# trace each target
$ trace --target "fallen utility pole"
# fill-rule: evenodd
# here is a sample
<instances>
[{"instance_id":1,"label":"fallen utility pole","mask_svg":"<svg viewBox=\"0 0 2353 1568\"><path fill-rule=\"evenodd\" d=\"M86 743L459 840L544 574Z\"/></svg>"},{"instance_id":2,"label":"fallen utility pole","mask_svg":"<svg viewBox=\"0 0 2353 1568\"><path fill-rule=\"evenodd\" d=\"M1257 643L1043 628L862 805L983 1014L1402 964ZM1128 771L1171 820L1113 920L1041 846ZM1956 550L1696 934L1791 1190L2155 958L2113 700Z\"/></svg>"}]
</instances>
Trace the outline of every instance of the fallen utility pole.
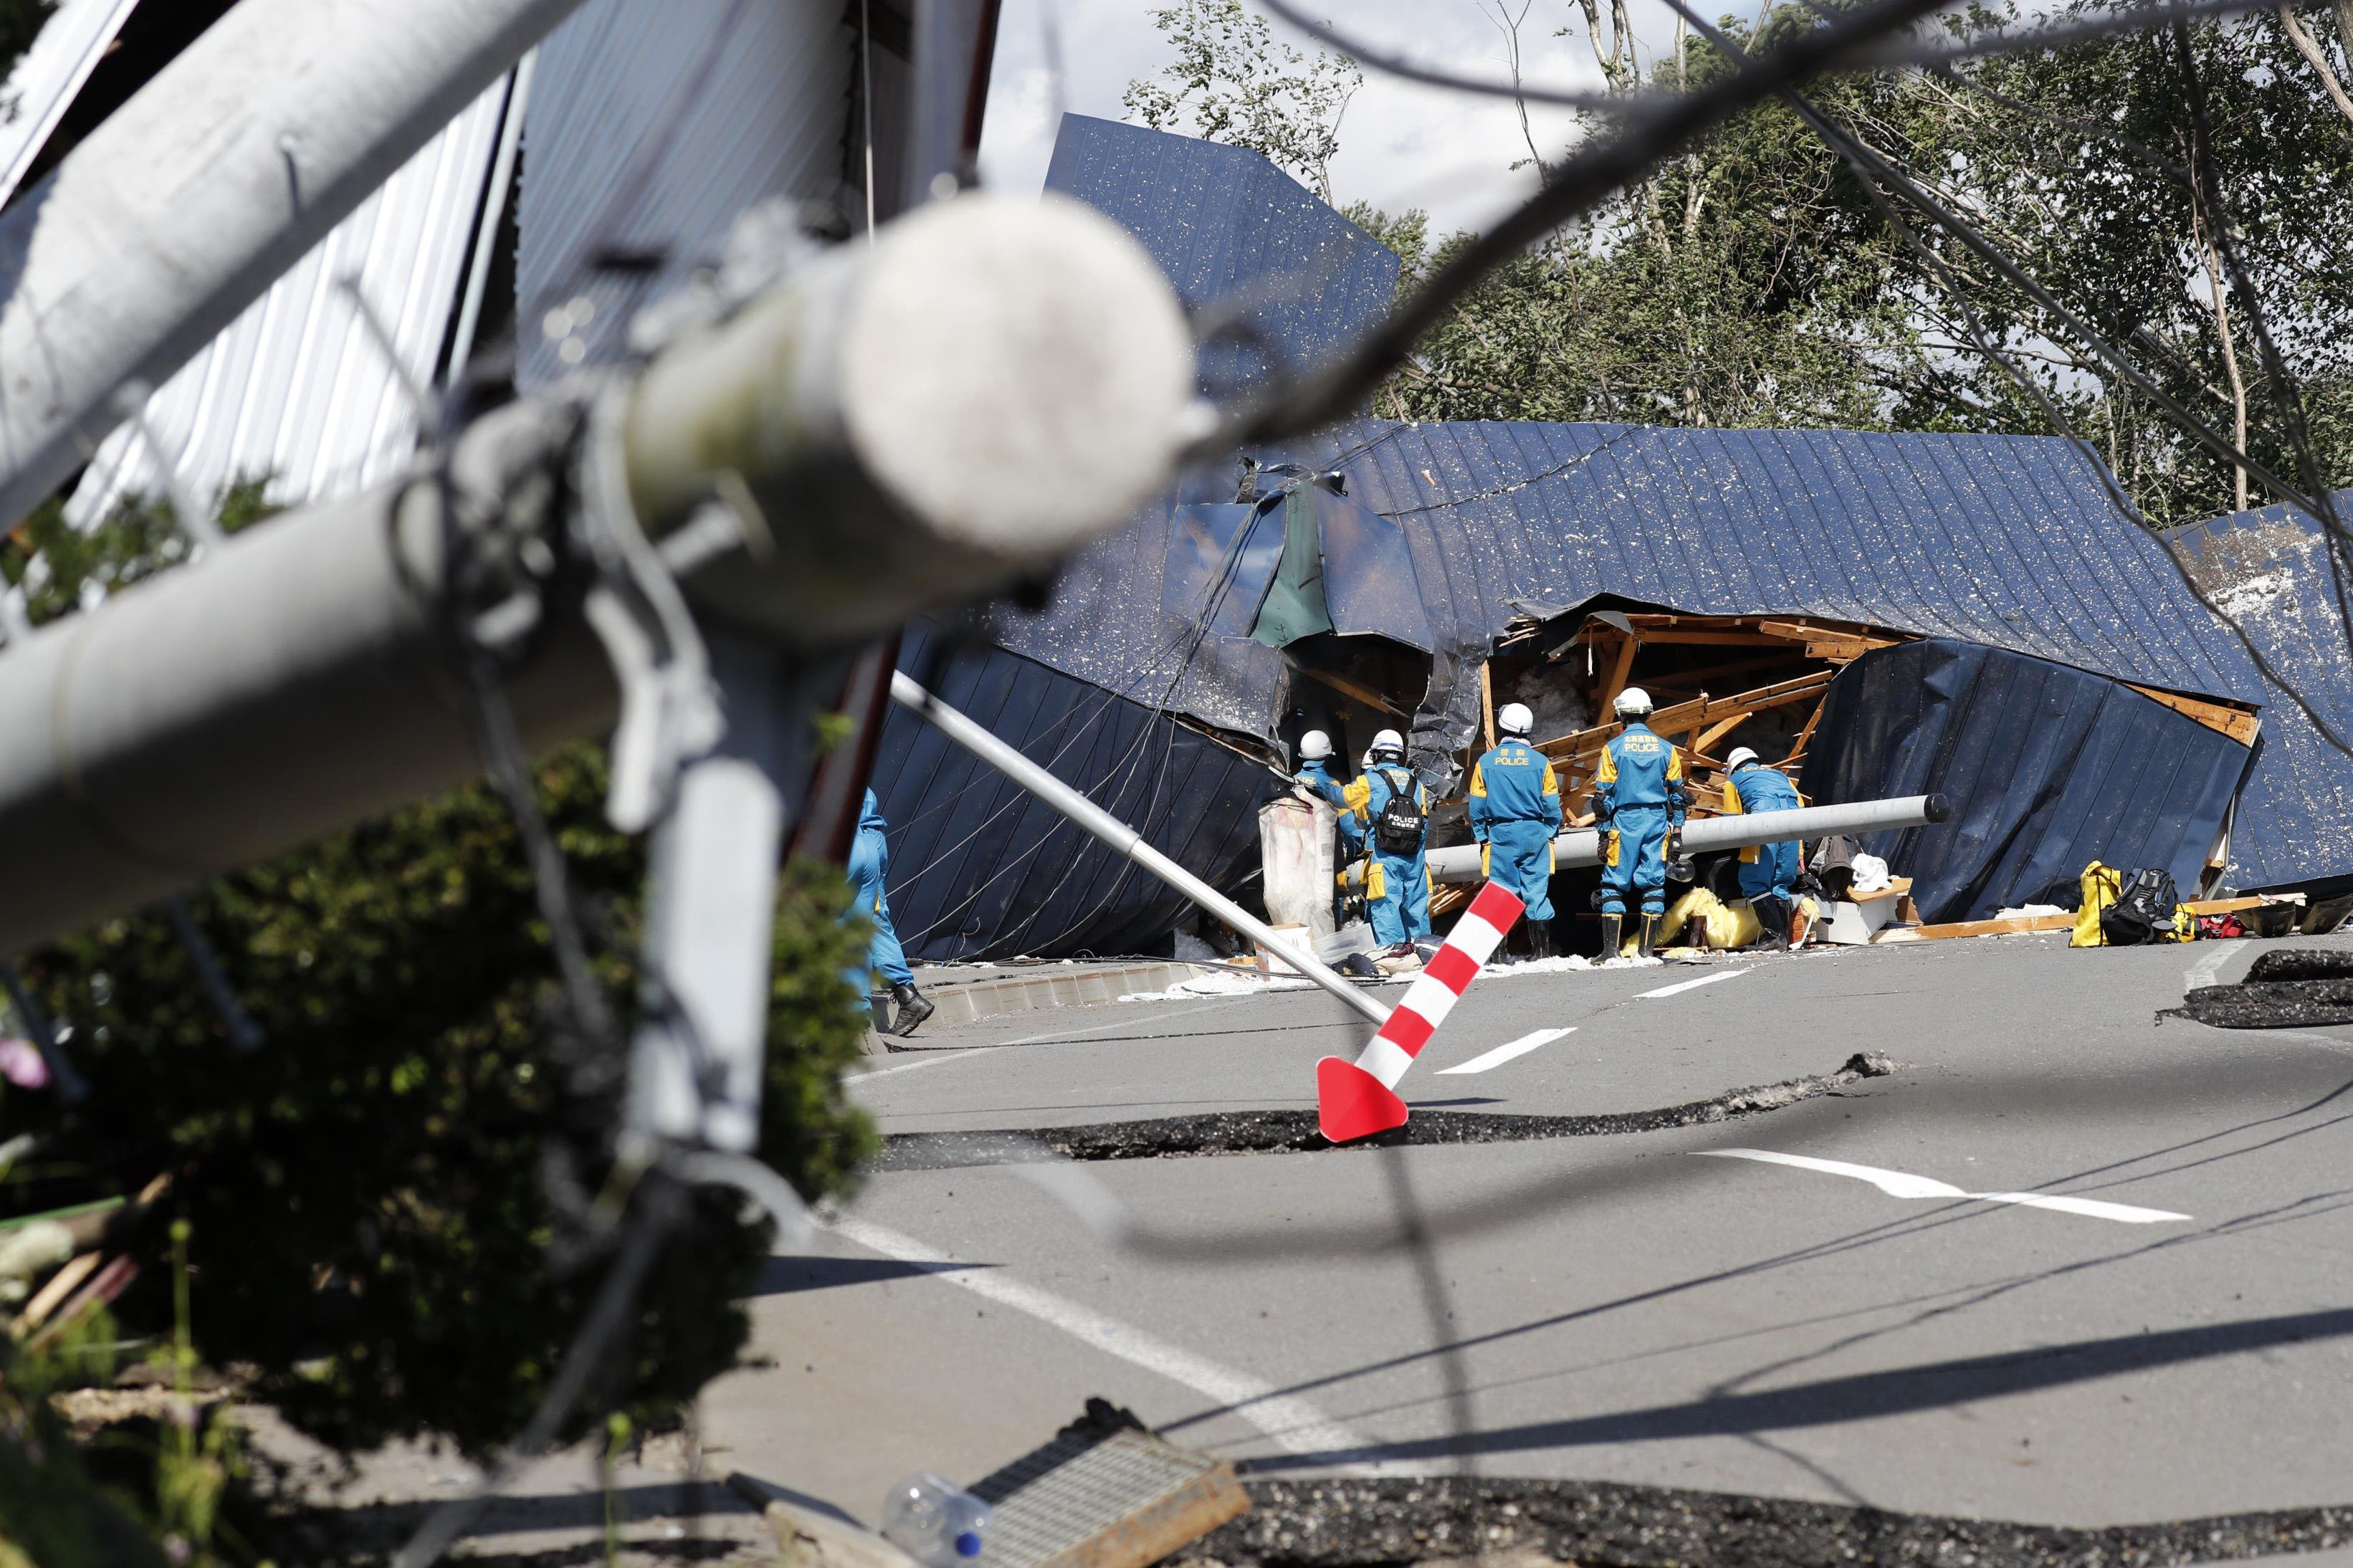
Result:
<instances>
[{"instance_id":1,"label":"fallen utility pole","mask_svg":"<svg viewBox=\"0 0 2353 1568\"><path fill-rule=\"evenodd\" d=\"M1683 854L1712 852L1777 842L1870 833L1944 822L1950 809L1944 795L1929 795L1706 818L1689 823L1677 836L1676 847ZM1428 852L1428 868L1433 879L1442 882L1469 882L1482 879L1480 847L1476 844L1452 846ZM1555 867L1562 869L1602 864L1602 830L1588 827L1562 834L1554 841Z\"/></svg>"},{"instance_id":2,"label":"fallen utility pole","mask_svg":"<svg viewBox=\"0 0 2353 1568\"><path fill-rule=\"evenodd\" d=\"M38 186L17 196L0 226L0 526L13 524L49 494L121 419L112 396L131 381L160 385L580 3L576 0L241 0L93 132Z\"/></svg>"},{"instance_id":3,"label":"fallen utility pole","mask_svg":"<svg viewBox=\"0 0 2353 1568\"><path fill-rule=\"evenodd\" d=\"M1387 1023L1392 1011L1314 956L1308 949L1280 934L1143 839L1141 835L982 726L944 702L903 673L893 674L892 698L1124 858L1255 942L1377 1026Z\"/></svg>"},{"instance_id":4,"label":"fallen utility pole","mask_svg":"<svg viewBox=\"0 0 2353 1568\"><path fill-rule=\"evenodd\" d=\"M1123 519L1168 472L1189 400L1189 342L1176 299L1147 256L1108 221L1073 203L974 196L930 205L861 245L831 250L658 355L638 381L584 387L580 399L515 402L479 420L414 479L259 523L190 566L158 574L0 651L0 843L10 847L0 953L17 952L476 775L482 763L450 664L452 631L499 644L516 725L531 748L601 731L634 687L711 710L668 749L688 762L754 699L722 704L704 673L694 623L731 621L778 672L921 610L967 602L1061 555ZM588 626L600 585L621 605L676 595L677 569L689 601L670 623L617 609L603 629L651 652L617 667ZM1068 446L1086 460L1066 465L1040 458Z\"/></svg>"}]
</instances>

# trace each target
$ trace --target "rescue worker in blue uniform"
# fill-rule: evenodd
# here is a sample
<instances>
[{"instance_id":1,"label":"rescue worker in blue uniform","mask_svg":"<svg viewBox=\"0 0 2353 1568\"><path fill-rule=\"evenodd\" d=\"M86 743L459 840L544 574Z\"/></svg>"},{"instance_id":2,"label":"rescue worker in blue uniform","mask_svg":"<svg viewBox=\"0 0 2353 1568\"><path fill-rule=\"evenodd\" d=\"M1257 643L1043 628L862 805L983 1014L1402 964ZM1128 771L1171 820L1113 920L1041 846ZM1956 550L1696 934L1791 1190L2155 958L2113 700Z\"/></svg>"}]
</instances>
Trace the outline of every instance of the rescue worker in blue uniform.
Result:
<instances>
[{"instance_id":1,"label":"rescue worker in blue uniform","mask_svg":"<svg viewBox=\"0 0 2353 1568\"><path fill-rule=\"evenodd\" d=\"M1338 852L1335 864L1344 870L1363 854L1363 835L1356 818L1345 801L1345 782L1332 773L1330 763L1332 746L1328 734L1320 731L1308 731L1300 742L1301 766L1293 777L1293 783L1330 804L1337 813ZM1346 899L1344 879L1335 889L1335 917L1341 916Z\"/></svg>"},{"instance_id":2,"label":"rescue worker in blue uniform","mask_svg":"<svg viewBox=\"0 0 2353 1568\"><path fill-rule=\"evenodd\" d=\"M1680 751L1643 723L1653 708L1642 689L1629 687L1617 697L1612 709L1625 729L1605 745L1598 764L1594 798L1598 821L1605 831L1602 900L1603 958L1618 956L1628 902L1638 899L1641 919L1637 953L1651 957L1656 924L1664 912L1665 848L1670 833L1681 829L1687 803Z\"/></svg>"},{"instance_id":3,"label":"rescue worker in blue uniform","mask_svg":"<svg viewBox=\"0 0 2353 1568\"><path fill-rule=\"evenodd\" d=\"M1343 807L1356 816L1365 846L1366 900L1375 940L1385 946L1396 946L1433 933L1429 911L1430 888L1426 857L1430 792L1406 765L1403 738L1394 730L1383 730L1374 737L1367 771L1343 788Z\"/></svg>"},{"instance_id":4,"label":"rescue worker in blue uniform","mask_svg":"<svg viewBox=\"0 0 2353 1568\"><path fill-rule=\"evenodd\" d=\"M1785 840L1740 850L1739 887L1759 921L1767 944L1786 947L1796 910L1794 888L1801 865L1801 846L1798 840ZM1762 763L1754 749L1743 746L1732 752L1724 793L1725 815L1798 809L1803 803L1792 782L1781 772Z\"/></svg>"},{"instance_id":5,"label":"rescue worker in blue uniform","mask_svg":"<svg viewBox=\"0 0 2353 1568\"><path fill-rule=\"evenodd\" d=\"M854 895L844 921L863 916L873 927L865 965L847 971L847 978L863 994L869 992L877 974L889 986L897 1012L886 1032L907 1037L935 1008L917 989L890 915L884 885L887 865L886 825L873 790L865 791L862 811L846 868Z\"/></svg>"},{"instance_id":6,"label":"rescue worker in blue uniform","mask_svg":"<svg viewBox=\"0 0 2353 1568\"><path fill-rule=\"evenodd\" d=\"M1534 717L1525 704L1509 703L1497 712L1496 721L1503 739L1473 764L1468 786L1468 815L1473 837L1482 847L1482 873L1522 898L1533 959L1551 957L1549 923L1555 915L1548 890L1554 866L1554 841L1563 823L1557 774L1549 760L1529 743Z\"/></svg>"}]
</instances>

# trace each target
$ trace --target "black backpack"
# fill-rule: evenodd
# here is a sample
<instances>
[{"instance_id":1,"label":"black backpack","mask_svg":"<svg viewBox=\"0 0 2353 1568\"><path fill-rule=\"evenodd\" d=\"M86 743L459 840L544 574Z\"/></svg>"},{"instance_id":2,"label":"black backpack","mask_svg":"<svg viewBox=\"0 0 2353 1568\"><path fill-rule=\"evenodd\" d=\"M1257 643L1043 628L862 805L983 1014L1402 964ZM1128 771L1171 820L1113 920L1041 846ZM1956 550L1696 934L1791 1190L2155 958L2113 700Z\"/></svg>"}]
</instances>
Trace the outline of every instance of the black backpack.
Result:
<instances>
[{"instance_id":1,"label":"black backpack","mask_svg":"<svg viewBox=\"0 0 2353 1568\"><path fill-rule=\"evenodd\" d=\"M2168 871L2150 867L2137 871L2125 885L2116 900L2098 914L2101 927L2107 945L2135 945L2173 940L2175 910L2179 901L2175 883Z\"/></svg>"},{"instance_id":2,"label":"black backpack","mask_svg":"<svg viewBox=\"0 0 2353 1568\"><path fill-rule=\"evenodd\" d=\"M1398 770L1380 770L1391 787L1391 796L1373 821L1373 837L1377 847L1385 853L1399 856L1413 856L1422 849L1427 818L1417 804L1416 782L1409 771ZM1400 788L1399 777L1405 781Z\"/></svg>"}]
</instances>

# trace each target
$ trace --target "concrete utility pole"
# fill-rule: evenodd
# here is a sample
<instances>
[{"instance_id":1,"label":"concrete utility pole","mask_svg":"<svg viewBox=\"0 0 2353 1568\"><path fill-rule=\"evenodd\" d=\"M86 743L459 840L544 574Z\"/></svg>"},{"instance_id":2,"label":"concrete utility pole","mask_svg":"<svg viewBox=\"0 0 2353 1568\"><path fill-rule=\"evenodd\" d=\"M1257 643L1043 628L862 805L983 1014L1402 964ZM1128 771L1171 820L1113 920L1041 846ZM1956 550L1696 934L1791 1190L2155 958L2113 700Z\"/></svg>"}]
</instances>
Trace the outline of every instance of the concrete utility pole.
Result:
<instances>
[{"instance_id":1,"label":"concrete utility pole","mask_svg":"<svg viewBox=\"0 0 2353 1568\"><path fill-rule=\"evenodd\" d=\"M1929 795L1698 819L1688 823L1674 841L1679 853L1692 854L1835 835L1858 835L1944 822L1950 809L1944 795ZM1442 882L1469 882L1482 879L1479 846L1462 845L1430 850L1426 859L1431 879ZM1601 865L1601 830L1588 828L1565 832L1554 840L1555 864L1560 868Z\"/></svg>"},{"instance_id":2,"label":"concrete utility pole","mask_svg":"<svg viewBox=\"0 0 2353 1568\"><path fill-rule=\"evenodd\" d=\"M920 611L977 599L1115 525L1166 478L1188 422L1191 348L1177 300L1147 256L1109 221L1074 203L973 196L931 205L864 244L827 253L660 353L634 384L580 388L581 401L518 402L466 429L448 455L448 518L431 474L259 524L189 567L158 575L0 652L0 837L11 856L0 912L0 953L15 952L475 775L480 766L449 670L446 616L459 610L494 635L512 619L532 629L507 689L525 741L537 745L596 731L613 719L621 685L561 563L608 565L636 539L638 567L680 575L691 619L618 631L667 652L672 697L712 719L669 750L690 803L697 766L733 767L747 746L764 776L791 768L747 714L816 658ZM504 605L450 602L461 568L512 596ZM591 514L565 515L566 466ZM713 655L678 646L715 626Z\"/></svg>"},{"instance_id":3,"label":"concrete utility pole","mask_svg":"<svg viewBox=\"0 0 2353 1568\"><path fill-rule=\"evenodd\" d=\"M575 0L242 0L96 130L0 220L0 525L13 524L53 490L121 418L109 401L128 382L161 384L579 3Z\"/></svg>"}]
</instances>

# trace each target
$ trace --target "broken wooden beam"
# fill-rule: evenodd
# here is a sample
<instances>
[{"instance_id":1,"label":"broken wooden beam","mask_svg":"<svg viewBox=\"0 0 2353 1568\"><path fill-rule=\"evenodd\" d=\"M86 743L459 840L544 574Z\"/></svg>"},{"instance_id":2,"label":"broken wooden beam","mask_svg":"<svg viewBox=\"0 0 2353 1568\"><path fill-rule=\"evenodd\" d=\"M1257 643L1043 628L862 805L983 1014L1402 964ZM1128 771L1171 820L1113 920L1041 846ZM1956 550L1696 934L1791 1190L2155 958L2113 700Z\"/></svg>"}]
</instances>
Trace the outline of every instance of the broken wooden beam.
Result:
<instances>
[{"instance_id":1,"label":"broken wooden beam","mask_svg":"<svg viewBox=\"0 0 2353 1568\"><path fill-rule=\"evenodd\" d=\"M2255 712L2235 706L2141 685L2126 683L2135 691L2245 745L2253 746L2260 731L2260 717Z\"/></svg>"}]
</instances>

